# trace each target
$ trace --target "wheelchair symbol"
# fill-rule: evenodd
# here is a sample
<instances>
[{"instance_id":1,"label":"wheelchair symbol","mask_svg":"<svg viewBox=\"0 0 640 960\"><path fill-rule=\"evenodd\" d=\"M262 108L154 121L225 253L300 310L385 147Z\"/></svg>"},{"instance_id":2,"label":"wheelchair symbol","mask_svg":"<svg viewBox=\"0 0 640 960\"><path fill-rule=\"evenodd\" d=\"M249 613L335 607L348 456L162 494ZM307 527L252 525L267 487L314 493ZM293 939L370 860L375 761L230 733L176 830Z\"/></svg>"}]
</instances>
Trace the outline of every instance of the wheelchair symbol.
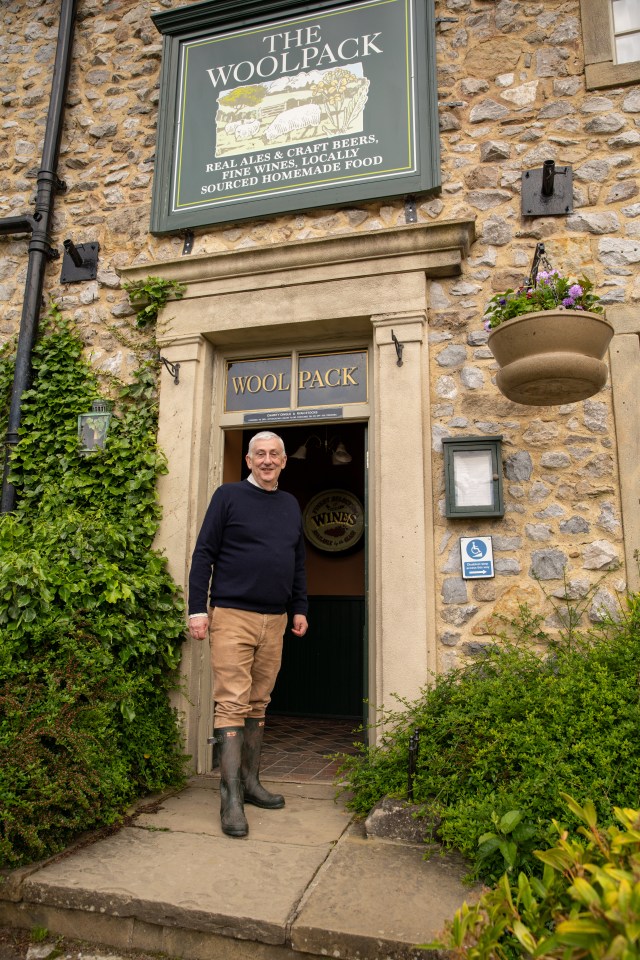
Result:
<instances>
[{"instance_id":1,"label":"wheelchair symbol","mask_svg":"<svg viewBox=\"0 0 640 960\"><path fill-rule=\"evenodd\" d=\"M480 560L487 554L487 545L481 540L474 539L468 544L466 550L467 554L475 560Z\"/></svg>"}]
</instances>

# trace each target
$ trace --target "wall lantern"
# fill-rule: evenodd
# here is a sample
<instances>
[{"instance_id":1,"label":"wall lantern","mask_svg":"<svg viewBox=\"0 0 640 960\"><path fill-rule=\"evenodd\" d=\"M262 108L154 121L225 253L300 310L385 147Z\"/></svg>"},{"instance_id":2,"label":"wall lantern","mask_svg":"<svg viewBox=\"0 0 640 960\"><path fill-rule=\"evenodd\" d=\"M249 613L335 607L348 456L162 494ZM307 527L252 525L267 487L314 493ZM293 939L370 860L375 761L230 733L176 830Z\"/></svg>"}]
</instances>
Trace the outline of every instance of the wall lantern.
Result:
<instances>
[{"instance_id":1,"label":"wall lantern","mask_svg":"<svg viewBox=\"0 0 640 960\"><path fill-rule=\"evenodd\" d=\"M444 438L443 443L445 478L445 515L450 518L504 516L502 481L501 437L501 436Z\"/></svg>"},{"instance_id":2,"label":"wall lantern","mask_svg":"<svg viewBox=\"0 0 640 960\"><path fill-rule=\"evenodd\" d=\"M78 416L78 438L81 445L81 454L87 454L104 448L112 414L110 402L103 400L97 400L92 403L92 411Z\"/></svg>"}]
</instances>

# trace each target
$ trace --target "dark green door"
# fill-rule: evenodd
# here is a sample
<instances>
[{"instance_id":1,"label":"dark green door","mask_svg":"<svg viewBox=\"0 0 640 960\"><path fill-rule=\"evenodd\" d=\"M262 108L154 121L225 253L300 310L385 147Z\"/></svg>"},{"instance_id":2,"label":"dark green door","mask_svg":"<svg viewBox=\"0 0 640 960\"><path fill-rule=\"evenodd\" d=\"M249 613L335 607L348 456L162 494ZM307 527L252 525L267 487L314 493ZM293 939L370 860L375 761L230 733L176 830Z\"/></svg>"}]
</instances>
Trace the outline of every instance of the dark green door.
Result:
<instances>
[{"instance_id":1,"label":"dark green door","mask_svg":"<svg viewBox=\"0 0 640 960\"><path fill-rule=\"evenodd\" d=\"M353 718L361 719L362 713L364 664L363 659L363 635L365 623L365 597L320 596L309 598L309 629L305 638L299 639L286 630L282 666L272 697L270 708L272 713Z\"/></svg>"}]
</instances>

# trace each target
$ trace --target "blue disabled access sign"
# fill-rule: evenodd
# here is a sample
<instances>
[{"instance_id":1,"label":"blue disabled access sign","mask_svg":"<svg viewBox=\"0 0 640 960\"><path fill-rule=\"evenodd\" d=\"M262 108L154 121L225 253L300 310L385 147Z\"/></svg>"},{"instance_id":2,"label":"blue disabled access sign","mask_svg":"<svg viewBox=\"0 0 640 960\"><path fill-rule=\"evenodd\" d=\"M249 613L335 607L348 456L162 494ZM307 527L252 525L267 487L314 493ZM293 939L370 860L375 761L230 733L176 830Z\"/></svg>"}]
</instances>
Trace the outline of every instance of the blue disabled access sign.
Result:
<instances>
[{"instance_id":1,"label":"blue disabled access sign","mask_svg":"<svg viewBox=\"0 0 640 960\"><path fill-rule=\"evenodd\" d=\"M467 579L494 578L494 570L492 537L461 537L460 542L462 569L462 578Z\"/></svg>"}]
</instances>

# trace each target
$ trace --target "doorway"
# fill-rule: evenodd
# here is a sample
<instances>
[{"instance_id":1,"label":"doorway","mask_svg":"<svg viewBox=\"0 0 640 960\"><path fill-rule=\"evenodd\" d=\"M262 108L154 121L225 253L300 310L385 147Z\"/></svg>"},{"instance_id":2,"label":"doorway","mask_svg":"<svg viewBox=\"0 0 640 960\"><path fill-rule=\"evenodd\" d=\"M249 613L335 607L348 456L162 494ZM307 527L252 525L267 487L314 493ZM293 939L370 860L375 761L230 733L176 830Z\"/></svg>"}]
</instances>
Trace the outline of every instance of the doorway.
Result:
<instances>
[{"instance_id":1,"label":"doorway","mask_svg":"<svg viewBox=\"0 0 640 960\"><path fill-rule=\"evenodd\" d=\"M352 541L342 542L339 520L331 529L334 542L324 545L305 536L307 579L309 602L309 630L304 639L299 640L286 630L282 664L269 709L269 716L277 717L280 730L290 717L292 729L300 729L301 718L319 721L326 728L334 720L336 728L351 731L363 720L363 702L366 696L366 531ZM288 458L286 467L280 477L279 486L296 497L304 514L306 508L330 490L356 499L365 508L366 484L366 423L331 422L327 424L310 424L272 428L283 438ZM249 430L227 430L225 436L223 482L241 480L248 474L244 459L250 438L257 432L272 427L256 426Z\"/></svg>"}]
</instances>

